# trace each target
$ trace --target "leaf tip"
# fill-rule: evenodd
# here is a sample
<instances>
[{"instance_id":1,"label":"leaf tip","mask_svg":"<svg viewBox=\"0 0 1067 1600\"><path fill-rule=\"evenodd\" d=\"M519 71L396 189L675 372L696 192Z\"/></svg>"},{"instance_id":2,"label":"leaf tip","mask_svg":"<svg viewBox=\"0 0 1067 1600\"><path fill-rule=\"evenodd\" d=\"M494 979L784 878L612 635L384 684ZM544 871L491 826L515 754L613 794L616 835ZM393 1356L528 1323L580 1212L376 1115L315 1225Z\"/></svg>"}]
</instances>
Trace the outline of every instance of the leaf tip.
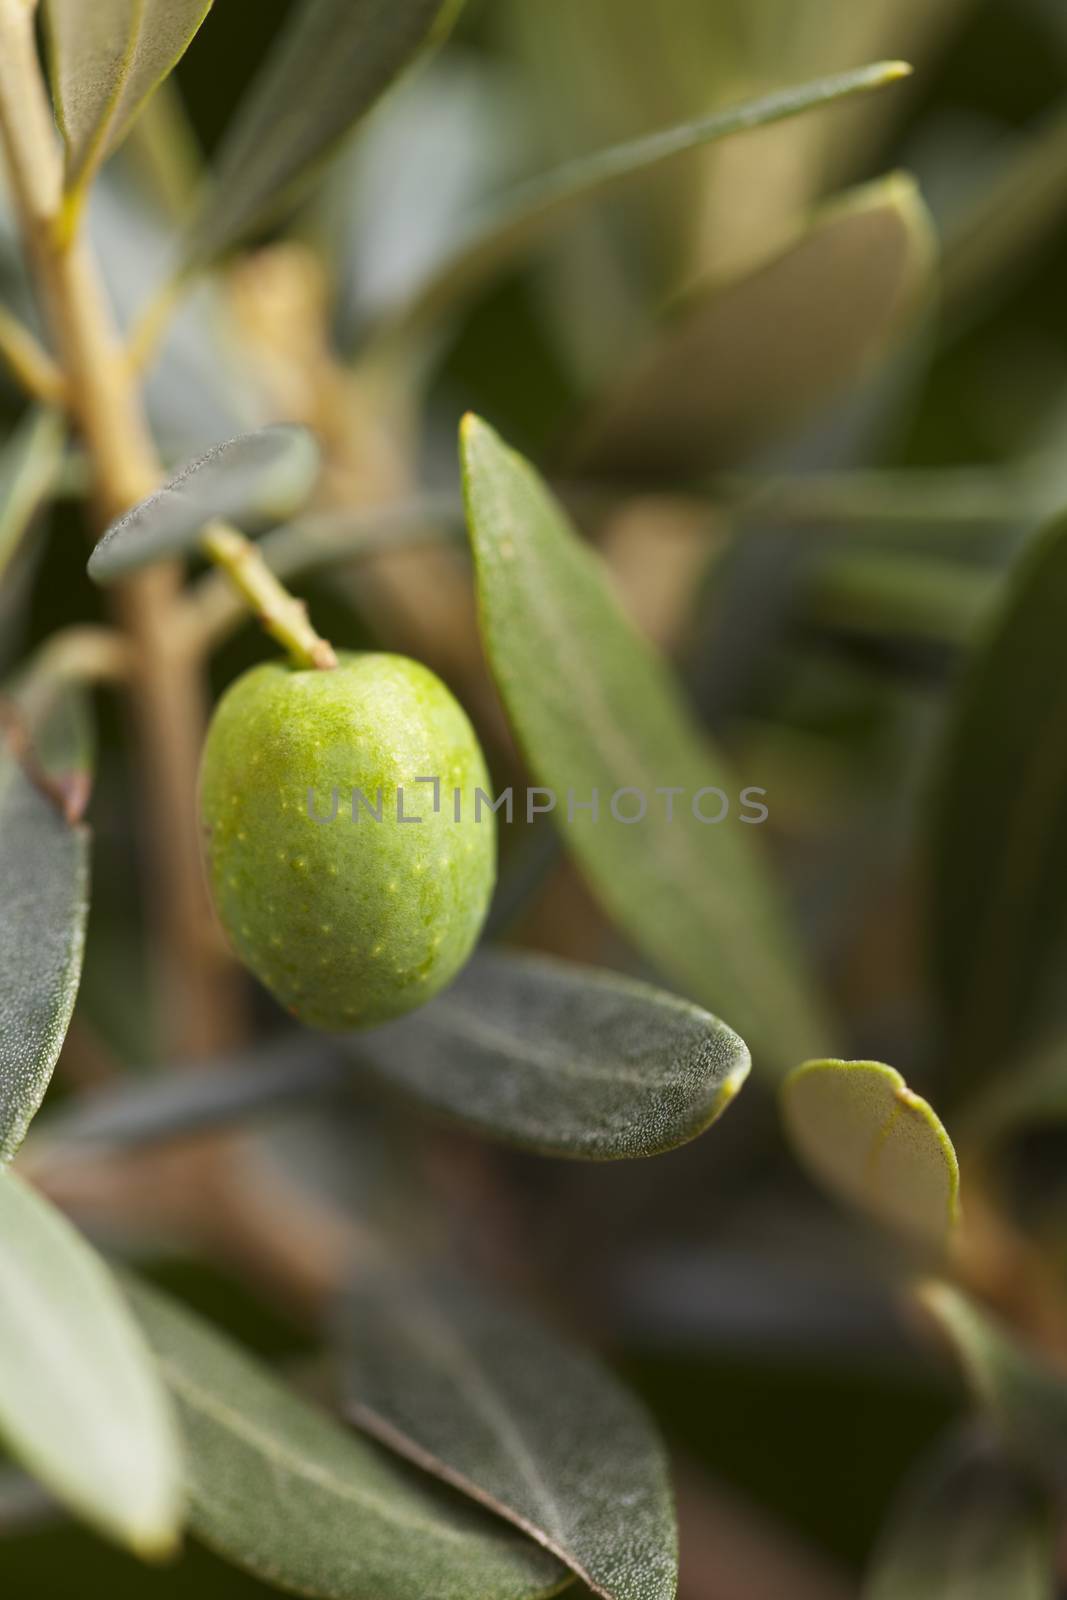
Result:
<instances>
[{"instance_id":1,"label":"leaf tip","mask_svg":"<svg viewBox=\"0 0 1067 1600\"><path fill-rule=\"evenodd\" d=\"M175 1560L181 1552L182 1544L181 1518L176 1508L164 1517L141 1528L129 1530L126 1540L127 1546L139 1559L151 1565L162 1566Z\"/></svg>"},{"instance_id":2,"label":"leaf tip","mask_svg":"<svg viewBox=\"0 0 1067 1600\"><path fill-rule=\"evenodd\" d=\"M462 417L459 430L461 450L468 455L481 444L496 438L493 430L482 418L472 411L468 411Z\"/></svg>"},{"instance_id":3,"label":"leaf tip","mask_svg":"<svg viewBox=\"0 0 1067 1600\"><path fill-rule=\"evenodd\" d=\"M915 70L912 64L901 59L893 59L878 64L879 81L888 84L905 79L913 75Z\"/></svg>"}]
</instances>

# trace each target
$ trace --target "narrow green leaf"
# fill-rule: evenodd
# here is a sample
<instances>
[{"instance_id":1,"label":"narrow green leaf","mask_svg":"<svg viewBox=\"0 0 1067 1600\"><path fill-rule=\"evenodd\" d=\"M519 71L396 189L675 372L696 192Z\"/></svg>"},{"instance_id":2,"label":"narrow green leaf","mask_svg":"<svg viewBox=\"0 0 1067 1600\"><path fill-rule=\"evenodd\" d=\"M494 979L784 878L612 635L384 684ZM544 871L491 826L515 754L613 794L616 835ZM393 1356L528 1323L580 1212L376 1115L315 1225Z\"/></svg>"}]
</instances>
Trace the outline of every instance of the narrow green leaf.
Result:
<instances>
[{"instance_id":1,"label":"narrow green leaf","mask_svg":"<svg viewBox=\"0 0 1067 1600\"><path fill-rule=\"evenodd\" d=\"M33 780L0 724L0 1163L13 1155L43 1099L66 1033L79 986L88 909L89 839L84 826L67 821L54 794Z\"/></svg>"},{"instance_id":2,"label":"narrow green leaf","mask_svg":"<svg viewBox=\"0 0 1067 1600\"><path fill-rule=\"evenodd\" d=\"M664 1450L644 1409L595 1360L558 1340L521 1312L497 1301L476 1285L448 1270L409 1271L385 1268L359 1277L345 1298L339 1333L350 1419L387 1445L519 1526L557 1556L603 1600L673 1600L677 1582L677 1537Z\"/></svg>"},{"instance_id":3,"label":"narrow green leaf","mask_svg":"<svg viewBox=\"0 0 1067 1600\"><path fill-rule=\"evenodd\" d=\"M659 337L597 409L579 436L574 457L585 471L703 474L748 458L866 371L929 290L934 253L932 225L911 178L898 173L848 194L820 210L797 240L775 258L733 282L713 283L690 294Z\"/></svg>"},{"instance_id":4,"label":"narrow green leaf","mask_svg":"<svg viewBox=\"0 0 1067 1600\"><path fill-rule=\"evenodd\" d=\"M969 1084L1030 1043L1042 1020L1042 990L1059 974L1059 938L1067 921L1067 745L1062 734L1067 705L1067 517L1060 517L1027 547L966 667L951 708L934 785L928 844L930 891L930 957L951 1059Z\"/></svg>"},{"instance_id":5,"label":"narrow green leaf","mask_svg":"<svg viewBox=\"0 0 1067 1600\"><path fill-rule=\"evenodd\" d=\"M889 60L791 87L578 159L521 186L498 201L485 218L473 220L466 242L404 302L385 317L389 333L425 327L451 310L550 233L580 207L617 184L646 174L662 163L700 146L897 82L912 71L906 63Z\"/></svg>"},{"instance_id":6,"label":"narrow green leaf","mask_svg":"<svg viewBox=\"0 0 1067 1600\"><path fill-rule=\"evenodd\" d=\"M66 151L65 185L68 197L80 196L103 161L114 151L148 98L180 60L209 12L212 0L54 0L47 0L46 15L53 93Z\"/></svg>"},{"instance_id":7,"label":"narrow green leaf","mask_svg":"<svg viewBox=\"0 0 1067 1600\"><path fill-rule=\"evenodd\" d=\"M176 1400L186 1443L191 1528L214 1551L282 1590L328 1600L396 1600L526 1600L558 1592L566 1580L554 1558L403 1468L289 1391L218 1332L144 1285L131 1285L130 1296Z\"/></svg>"},{"instance_id":8,"label":"narrow green leaf","mask_svg":"<svg viewBox=\"0 0 1067 1600\"><path fill-rule=\"evenodd\" d=\"M161 1558L176 1546L181 1522L180 1467L171 1413L144 1342L106 1267L58 1211L9 1172L0 1171L0 1280L4 1311L0 1319L0 1437L18 1460L63 1503L107 1535L147 1558Z\"/></svg>"},{"instance_id":9,"label":"narrow green leaf","mask_svg":"<svg viewBox=\"0 0 1067 1600\"><path fill-rule=\"evenodd\" d=\"M381 1079L440 1112L489 1135L547 1154L589 1160L633 1159L663 1153L698 1136L731 1103L749 1072L746 1044L723 1023L697 1007L643 983L544 957L493 952L477 956L447 993L412 1014L371 1033L350 1036L347 1047Z\"/></svg>"},{"instance_id":10,"label":"narrow green leaf","mask_svg":"<svg viewBox=\"0 0 1067 1600\"><path fill-rule=\"evenodd\" d=\"M54 484L62 465L65 431L62 419L56 411L39 410L29 414L6 442L0 455L0 585L20 546L27 529Z\"/></svg>"},{"instance_id":11,"label":"narrow green leaf","mask_svg":"<svg viewBox=\"0 0 1067 1600\"><path fill-rule=\"evenodd\" d=\"M600 900L639 947L684 992L726 1018L754 1048L780 1067L795 1058L798 1042L826 1041L826 1030L800 969L754 829L740 820L741 787L694 723L665 664L626 619L595 556L580 542L534 470L479 419L469 417L462 432L464 482L485 642L496 680L530 765L557 797L556 821ZM610 811L619 790L635 790L617 804L622 816L634 818L643 797L648 807L642 821L627 824ZM589 803L596 791L601 814L576 808Z\"/></svg>"},{"instance_id":12,"label":"narrow green leaf","mask_svg":"<svg viewBox=\"0 0 1067 1600\"><path fill-rule=\"evenodd\" d=\"M1054 1524L1049 1504L1019 1469L967 1434L954 1434L921 1469L910 1483L878 1549L863 1594L863 1600L1027 1600L1056 1600Z\"/></svg>"},{"instance_id":13,"label":"narrow green leaf","mask_svg":"<svg viewBox=\"0 0 1067 1600\"><path fill-rule=\"evenodd\" d=\"M108 528L91 554L87 570L97 582L107 584L138 568L196 549L205 524L217 518L239 522L268 520L301 502L309 490L318 466L318 447L310 431L294 425L272 425L216 445L178 470L161 488L131 509Z\"/></svg>"},{"instance_id":14,"label":"narrow green leaf","mask_svg":"<svg viewBox=\"0 0 1067 1600\"><path fill-rule=\"evenodd\" d=\"M1044 1475L1059 1493L1067 1486L1067 1379L1018 1342L1012 1332L951 1284L935 1281L920 1286L918 1298L954 1351L967 1384L1008 1445Z\"/></svg>"},{"instance_id":15,"label":"narrow green leaf","mask_svg":"<svg viewBox=\"0 0 1067 1600\"><path fill-rule=\"evenodd\" d=\"M229 131L218 160L215 180L192 226L186 254L193 265L205 264L269 221L296 188L422 51L442 39L464 0L302 0Z\"/></svg>"},{"instance_id":16,"label":"narrow green leaf","mask_svg":"<svg viewBox=\"0 0 1067 1600\"><path fill-rule=\"evenodd\" d=\"M891 1067L868 1061L819 1060L805 1063L792 1072L782 1086L782 1111L787 1131L798 1154L813 1175L833 1193L873 1214L878 1220L931 1243L942 1244L959 1215L959 1170L951 1141L929 1103L909 1089L901 1075Z\"/></svg>"}]
</instances>

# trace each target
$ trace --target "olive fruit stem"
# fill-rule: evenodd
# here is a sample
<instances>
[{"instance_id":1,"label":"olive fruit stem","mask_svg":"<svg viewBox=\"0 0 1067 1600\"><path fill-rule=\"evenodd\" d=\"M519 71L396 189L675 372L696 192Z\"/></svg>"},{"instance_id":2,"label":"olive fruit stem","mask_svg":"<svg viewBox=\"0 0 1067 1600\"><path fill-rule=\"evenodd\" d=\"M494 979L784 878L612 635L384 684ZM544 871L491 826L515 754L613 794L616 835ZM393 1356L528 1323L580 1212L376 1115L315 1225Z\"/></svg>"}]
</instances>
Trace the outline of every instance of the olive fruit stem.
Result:
<instances>
[{"instance_id":1,"label":"olive fruit stem","mask_svg":"<svg viewBox=\"0 0 1067 1600\"><path fill-rule=\"evenodd\" d=\"M302 666L329 671L337 666L337 657L330 643L318 635L310 621L305 604L290 593L270 569L255 545L236 530L222 522L213 522L204 529L200 540L203 550L228 576L267 632Z\"/></svg>"}]
</instances>

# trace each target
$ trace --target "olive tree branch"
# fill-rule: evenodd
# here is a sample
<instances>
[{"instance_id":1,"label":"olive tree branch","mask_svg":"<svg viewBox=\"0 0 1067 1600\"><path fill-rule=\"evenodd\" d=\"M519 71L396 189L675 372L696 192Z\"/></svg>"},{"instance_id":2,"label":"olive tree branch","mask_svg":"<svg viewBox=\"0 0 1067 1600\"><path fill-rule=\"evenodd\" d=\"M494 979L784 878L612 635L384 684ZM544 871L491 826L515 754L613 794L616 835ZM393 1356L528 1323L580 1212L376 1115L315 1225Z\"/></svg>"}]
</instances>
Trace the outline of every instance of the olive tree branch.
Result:
<instances>
[{"instance_id":1,"label":"olive tree branch","mask_svg":"<svg viewBox=\"0 0 1067 1600\"><path fill-rule=\"evenodd\" d=\"M133 381L86 240L64 238L62 164L52 112L37 53L32 7L23 0L0 0L0 135L23 241L63 375L68 405L85 443L97 521L103 526L153 489L161 474L137 387ZM225 973L202 934L208 918L195 821L195 780L204 721L204 699L197 669L171 624L181 581L177 569L164 565L130 578L117 589L117 608L138 660L130 686L144 758L143 769L155 854L152 871L159 928L163 986L171 1045L186 1054L205 1053L228 1037Z\"/></svg>"}]
</instances>

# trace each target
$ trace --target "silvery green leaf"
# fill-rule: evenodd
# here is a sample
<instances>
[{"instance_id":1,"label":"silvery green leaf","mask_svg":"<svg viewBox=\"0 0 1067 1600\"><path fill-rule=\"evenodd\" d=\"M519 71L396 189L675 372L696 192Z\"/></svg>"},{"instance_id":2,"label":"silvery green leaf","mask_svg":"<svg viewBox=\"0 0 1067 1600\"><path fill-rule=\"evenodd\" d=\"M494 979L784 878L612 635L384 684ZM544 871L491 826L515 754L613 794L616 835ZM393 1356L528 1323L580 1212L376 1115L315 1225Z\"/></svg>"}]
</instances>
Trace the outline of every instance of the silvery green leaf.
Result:
<instances>
[{"instance_id":1,"label":"silvery green leaf","mask_svg":"<svg viewBox=\"0 0 1067 1600\"><path fill-rule=\"evenodd\" d=\"M535 1600L558 1592L568 1581L555 1559L532 1543L410 1472L293 1393L215 1329L154 1290L131 1283L129 1295L176 1402L185 1442L191 1530L217 1553L284 1591L331 1600L496 1600Z\"/></svg>"},{"instance_id":2,"label":"silvery green leaf","mask_svg":"<svg viewBox=\"0 0 1067 1600\"><path fill-rule=\"evenodd\" d=\"M300 0L246 101L240 107L224 141L212 185L192 226L186 252L190 261L200 265L227 251L270 219L304 179L422 51L442 38L464 0Z\"/></svg>"},{"instance_id":3,"label":"silvery green leaf","mask_svg":"<svg viewBox=\"0 0 1067 1600\"><path fill-rule=\"evenodd\" d=\"M373 1032L350 1036L347 1045L356 1060L368 1064L380 1079L439 1112L487 1134L546 1154L589 1160L633 1159L662 1153L698 1136L730 1104L748 1075L749 1055L745 1044L727 1026L698 1007L643 983L546 957L497 952L478 954L447 992L410 1015Z\"/></svg>"},{"instance_id":4,"label":"silvery green leaf","mask_svg":"<svg viewBox=\"0 0 1067 1600\"><path fill-rule=\"evenodd\" d=\"M67 1031L79 984L88 911L89 839L84 825L68 822L55 795L33 779L0 728L0 1085L0 1162L11 1157L21 1141L44 1096Z\"/></svg>"},{"instance_id":5,"label":"silvery green leaf","mask_svg":"<svg viewBox=\"0 0 1067 1600\"><path fill-rule=\"evenodd\" d=\"M0 1319L0 1438L13 1454L59 1501L104 1533L149 1559L165 1556L176 1546L181 1524L180 1466L172 1415L145 1343L105 1265L57 1210L10 1172L0 1171L0 1284L4 1311Z\"/></svg>"},{"instance_id":6,"label":"silvery green leaf","mask_svg":"<svg viewBox=\"0 0 1067 1600\"><path fill-rule=\"evenodd\" d=\"M117 147L146 100L177 64L210 10L211 0L58 0L47 0L46 13L52 82L58 120L66 148L65 186L69 195L82 192L103 160Z\"/></svg>"},{"instance_id":7,"label":"silvery green leaf","mask_svg":"<svg viewBox=\"0 0 1067 1600\"><path fill-rule=\"evenodd\" d=\"M689 713L666 664L627 620L596 557L579 539L537 473L484 423L469 416L462 434L463 470L484 637L492 671L536 780L558 797L553 818L602 904L639 948L680 990L725 1018L767 1062L784 1068L804 1045L828 1036L794 944L754 827L740 822L741 786ZM646 808L639 821L624 824L608 808L620 790L636 791ZM624 817L638 814L632 795L622 805ZM596 790L601 815L576 807L589 805Z\"/></svg>"},{"instance_id":8,"label":"silvery green leaf","mask_svg":"<svg viewBox=\"0 0 1067 1600\"><path fill-rule=\"evenodd\" d=\"M541 1328L533 1319L447 1269L382 1268L359 1274L345 1296L337 1332L346 1388L348 1416L373 1436L518 1525L552 1551L602 1600L673 1600L677 1582L677 1535L664 1450L643 1407L595 1360Z\"/></svg>"},{"instance_id":9,"label":"silvery green leaf","mask_svg":"<svg viewBox=\"0 0 1067 1600\"><path fill-rule=\"evenodd\" d=\"M703 474L747 459L864 373L921 305L931 286L934 251L931 223L913 181L901 173L851 192L819 210L796 240L775 257L739 279L698 287L675 309L663 332L598 406L578 436L574 457L583 469L602 472Z\"/></svg>"},{"instance_id":10,"label":"silvery green leaf","mask_svg":"<svg viewBox=\"0 0 1067 1600\"><path fill-rule=\"evenodd\" d=\"M789 1075L781 1089L782 1112L788 1134L801 1160L830 1191L909 1235L942 1245L959 1216L959 1169L951 1141L929 1103L913 1092L894 1068L870 1061L821 1060L804 1063Z\"/></svg>"},{"instance_id":11,"label":"silvery green leaf","mask_svg":"<svg viewBox=\"0 0 1067 1600\"><path fill-rule=\"evenodd\" d=\"M87 568L95 581L106 584L142 567L195 549L206 524L217 519L241 522L271 520L301 502L309 491L318 467L318 448L312 435L303 427L275 424L217 445L182 467L163 486L111 524L94 548Z\"/></svg>"},{"instance_id":12,"label":"silvery green leaf","mask_svg":"<svg viewBox=\"0 0 1067 1600\"><path fill-rule=\"evenodd\" d=\"M1049 1503L1018 1466L966 1431L952 1434L912 1479L878 1547L863 1592L863 1600L1007 1600L1056 1600L1054 1521Z\"/></svg>"}]
</instances>

